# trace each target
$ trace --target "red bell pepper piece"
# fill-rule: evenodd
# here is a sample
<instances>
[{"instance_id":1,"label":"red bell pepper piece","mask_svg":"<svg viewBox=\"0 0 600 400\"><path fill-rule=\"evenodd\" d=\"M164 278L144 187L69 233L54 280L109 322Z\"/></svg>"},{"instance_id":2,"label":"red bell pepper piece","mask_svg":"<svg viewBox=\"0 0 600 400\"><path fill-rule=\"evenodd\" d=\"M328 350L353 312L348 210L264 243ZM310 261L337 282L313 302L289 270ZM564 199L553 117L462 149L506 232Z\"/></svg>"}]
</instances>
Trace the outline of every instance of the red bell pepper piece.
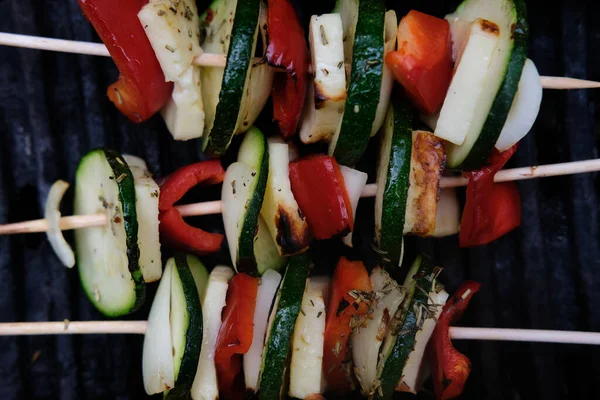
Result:
<instances>
[{"instance_id":1,"label":"red bell pepper piece","mask_svg":"<svg viewBox=\"0 0 600 400\"><path fill-rule=\"evenodd\" d=\"M183 251L191 252L201 255L215 252L220 249L223 239L223 234L210 233L198 228L193 227L186 223L178 209L173 206L191 188L201 183L210 184L217 184L223 181L225 172L218 160L211 160L193 164L182 168L170 175L161 186L159 201L159 215L161 240L166 244Z\"/></svg>"},{"instance_id":2,"label":"red bell pepper piece","mask_svg":"<svg viewBox=\"0 0 600 400\"><path fill-rule=\"evenodd\" d=\"M323 155L292 162L289 166L289 173L292 191L297 202L308 222L314 237L318 239L327 239L340 234L347 234L353 227L353 218L352 207L346 189L343 176L337 162L333 157Z\"/></svg>"},{"instance_id":3,"label":"red bell pepper piece","mask_svg":"<svg viewBox=\"0 0 600 400\"><path fill-rule=\"evenodd\" d=\"M160 212L159 217L160 225L159 225L161 240L162 243L178 250L203 255L219 251L223 240L222 234L208 232L192 226L185 222L179 211L175 207L168 210Z\"/></svg>"},{"instance_id":4,"label":"red bell pepper piece","mask_svg":"<svg viewBox=\"0 0 600 400\"><path fill-rule=\"evenodd\" d=\"M303 29L293 6L289 0L268 0L267 9L268 45L266 55L269 64L276 67L280 67L286 70L286 74L276 74L273 84L272 92L274 121L278 124L279 129L284 138L292 136L296 131L299 120L301 116L307 89L308 59L307 45Z\"/></svg>"},{"instance_id":5,"label":"red bell pepper piece","mask_svg":"<svg viewBox=\"0 0 600 400\"><path fill-rule=\"evenodd\" d=\"M79 4L84 14L93 26L108 49L111 56L120 72L119 79L108 88L107 93L109 98L121 112L134 122L141 122L146 120L164 106L173 91L173 83L165 81L165 77L158 61L137 15L140 10L149 1L145 0L130 0L126 1L112 0L79 0Z\"/></svg>"},{"instance_id":6,"label":"red bell pepper piece","mask_svg":"<svg viewBox=\"0 0 600 400\"><path fill-rule=\"evenodd\" d=\"M217 371L219 391L224 399L242 399L244 395L244 389L242 369L242 355L249 351L253 337L253 322L258 286L258 280L244 273L239 273L232 278L228 288L225 307L222 314L222 324L218 334L214 359Z\"/></svg>"},{"instance_id":7,"label":"red bell pepper piece","mask_svg":"<svg viewBox=\"0 0 600 400\"><path fill-rule=\"evenodd\" d=\"M210 185L214 184L223 183L225 172L219 160L208 160L189 165L181 168L173 173L162 183L159 201L159 210L163 211L172 208L174 204L178 201L192 188L197 185L202 183Z\"/></svg>"},{"instance_id":8,"label":"red bell pepper piece","mask_svg":"<svg viewBox=\"0 0 600 400\"><path fill-rule=\"evenodd\" d=\"M350 261L343 257L339 261L331 281L329 293L329 302L327 312L324 339L323 370L329 389L338 394L344 394L351 390L350 381L351 371L344 368L346 358L348 340L353 328L353 319L355 323L368 314L369 304L362 297L362 293L371 293L371 285L368 273L363 263L359 261ZM358 298L349 292L361 294Z\"/></svg>"},{"instance_id":9,"label":"red bell pepper piece","mask_svg":"<svg viewBox=\"0 0 600 400\"><path fill-rule=\"evenodd\" d=\"M449 332L450 325L454 323L461 318L472 297L480 288L480 284L472 281L466 281L446 303L440 316L428 345L427 351L430 361L436 399L441 400L450 399L459 396L462 392L471 370L471 364L469 359L454 348L451 342Z\"/></svg>"},{"instance_id":10,"label":"red bell pepper piece","mask_svg":"<svg viewBox=\"0 0 600 400\"><path fill-rule=\"evenodd\" d=\"M494 183L495 174L501 169L517 149L518 143L501 153L494 149L489 159L489 165L477 171L464 172L463 175L469 178L466 194L466 202L462 216L459 237L460 247L468 247L482 245L492 242L520 225L521 215L521 205L518 191L515 182Z\"/></svg>"},{"instance_id":11,"label":"red bell pepper piece","mask_svg":"<svg viewBox=\"0 0 600 400\"><path fill-rule=\"evenodd\" d=\"M452 73L452 49L450 29L448 21L413 10L400 21L397 34L398 49L387 54L385 60L387 65L392 71L396 79L404 88L408 96L423 114L432 114L440 108L445 97L451 81Z\"/></svg>"}]
</instances>

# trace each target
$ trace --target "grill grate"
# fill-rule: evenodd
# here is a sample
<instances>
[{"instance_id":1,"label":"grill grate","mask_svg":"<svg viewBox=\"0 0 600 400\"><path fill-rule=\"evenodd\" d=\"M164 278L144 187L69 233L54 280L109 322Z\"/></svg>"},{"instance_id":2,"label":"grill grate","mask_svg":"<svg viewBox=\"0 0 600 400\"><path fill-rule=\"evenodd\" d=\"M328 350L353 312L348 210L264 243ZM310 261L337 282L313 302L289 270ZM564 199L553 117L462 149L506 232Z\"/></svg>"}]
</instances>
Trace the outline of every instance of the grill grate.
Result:
<instances>
[{"instance_id":1,"label":"grill grate","mask_svg":"<svg viewBox=\"0 0 600 400\"><path fill-rule=\"evenodd\" d=\"M75 169L82 154L93 147L106 146L143 157L158 176L195 160L193 145L172 141L158 116L143 125L132 125L113 108L104 95L105 89L118 74L110 59L0 47L0 223L40 218L46 193L54 180L61 178L73 181ZM600 254L598 204L598 177L596 173L519 182L523 208L522 227L491 245L459 252L457 237L434 241L421 239L417 244L421 249L432 251L445 269L442 278L452 292L464 278L482 282L482 288L463 321L468 326L587 330L600 331ZM64 336L0 337L0 399L132 399L144 397L141 376L142 336L90 335L86 336ZM474 368L463 398L480 399L536 398L555 399L582 397L593 393L595 371L600 370L600 348L590 346L460 341L456 346L470 357ZM41 233L26 236L0 237L0 321L91 320L102 319L84 296L75 273L61 266ZM600 8L593 0L562 0L551 7L547 1L529 0L530 44L529 57L535 61L541 74L600 80L600 26L596 20ZM540 115L532 132L527 136L509 167L598 158L599 97L598 91L545 91ZM74 0L0 0L0 31L90 41L98 40ZM456 2L432 1L404 1L399 12L401 16L412 7L439 15L452 9ZM303 17L331 10L331 0L313 7L304 2ZM148 304L131 319L145 319L149 308ZM65 197L65 209L71 209L69 196ZM205 219L218 225L219 216ZM432 398L431 394L423 393L419 397ZM156 285L151 285L150 297Z\"/></svg>"}]
</instances>

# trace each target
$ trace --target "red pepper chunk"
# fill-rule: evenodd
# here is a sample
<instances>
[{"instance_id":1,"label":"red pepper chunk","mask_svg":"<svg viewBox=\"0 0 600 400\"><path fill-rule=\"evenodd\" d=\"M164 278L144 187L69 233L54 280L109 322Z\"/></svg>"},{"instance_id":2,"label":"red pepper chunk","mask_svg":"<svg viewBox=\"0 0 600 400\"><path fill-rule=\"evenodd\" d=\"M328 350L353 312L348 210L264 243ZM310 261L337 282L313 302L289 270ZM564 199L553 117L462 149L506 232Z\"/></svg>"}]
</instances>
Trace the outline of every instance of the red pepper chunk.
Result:
<instances>
[{"instance_id":1,"label":"red pepper chunk","mask_svg":"<svg viewBox=\"0 0 600 400\"><path fill-rule=\"evenodd\" d=\"M353 291L362 292L371 292L371 286L369 275L363 263L359 261L350 261L343 257L339 261L331 280L324 338L323 371L329 389L337 394L344 394L351 390L350 381L352 374L350 370L344 367L351 364L346 363L347 343L352 330L352 319L358 320L363 316L367 315L369 307L365 301L360 301L349 293Z\"/></svg>"},{"instance_id":2,"label":"red pepper chunk","mask_svg":"<svg viewBox=\"0 0 600 400\"><path fill-rule=\"evenodd\" d=\"M117 108L133 122L142 122L148 119L164 106L173 91L173 83L165 81L165 77L145 32L137 16L142 7L149 2L146 0L79 0L79 4L84 14L93 26L108 50L120 72L119 79L108 88L107 95Z\"/></svg>"},{"instance_id":3,"label":"red pepper chunk","mask_svg":"<svg viewBox=\"0 0 600 400\"><path fill-rule=\"evenodd\" d=\"M463 175L469 178L466 194L466 201L462 216L459 237L460 247L468 247L488 244L521 225L521 205L519 193L514 182L495 183L494 178L496 174L516 151L518 143L512 147L501 153L494 149L489 160L489 165L477 171L464 172Z\"/></svg>"},{"instance_id":4,"label":"red pepper chunk","mask_svg":"<svg viewBox=\"0 0 600 400\"><path fill-rule=\"evenodd\" d=\"M297 202L308 222L314 237L319 240L331 238L336 235L346 234L353 229L353 218L352 207L346 189L343 176L338 164L333 157L323 155L292 162L289 166L289 173L292 191Z\"/></svg>"},{"instance_id":5,"label":"red pepper chunk","mask_svg":"<svg viewBox=\"0 0 600 400\"><path fill-rule=\"evenodd\" d=\"M226 305L222 314L222 324L218 334L215 353L215 363L217 372L219 391L224 399L244 399L244 389L242 369L242 355L247 353L252 343L253 335L253 322L258 286L258 280L244 273L239 273L233 277L229 283L226 300Z\"/></svg>"},{"instance_id":6,"label":"red pepper chunk","mask_svg":"<svg viewBox=\"0 0 600 400\"><path fill-rule=\"evenodd\" d=\"M192 226L185 222L179 211L175 208L172 208L167 211L161 211L159 215L160 226L159 224L161 242L168 246L181 251L194 253L201 256L219 251L223 240L222 234L208 232Z\"/></svg>"},{"instance_id":7,"label":"red pepper chunk","mask_svg":"<svg viewBox=\"0 0 600 400\"><path fill-rule=\"evenodd\" d=\"M396 79L404 88L408 96L421 112L428 115L437 111L441 106L444 100L451 81L452 73L452 53L450 29L448 21L413 10L401 20L398 29L397 36L398 50L387 53L385 61L387 65L392 71Z\"/></svg>"},{"instance_id":8,"label":"red pepper chunk","mask_svg":"<svg viewBox=\"0 0 600 400\"><path fill-rule=\"evenodd\" d=\"M462 393L467 379L471 371L471 364L469 358L457 351L451 343L449 331L450 325L454 323L461 318L472 297L480 288L480 284L472 281L466 281L446 303L440 316L428 345L427 352L431 365L434 388L436 399L441 400L455 398Z\"/></svg>"},{"instance_id":9,"label":"red pepper chunk","mask_svg":"<svg viewBox=\"0 0 600 400\"><path fill-rule=\"evenodd\" d=\"M171 174L161 186L161 191L159 201L159 210L164 211L169 209L187 193L193 187L201 183L209 185L223 183L225 172L219 160L208 160L189 165L181 168Z\"/></svg>"},{"instance_id":10,"label":"red pepper chunk","mask_svg":"<svg viewBox=\"0 0 600 400\"><path fill-rule=\"evenodd\" d=\"M161 186L159 201L159 225L161 240L166 244L181 251L192 252L199 255L217 252L220 248L223 240L223 234L210 233L186 223L178 209L173 206L180 199L193 187L199 184L217 184L223 181L225 172L218 160L211 160L197 163L184 167L171 174Z\"/></svg>"},{"instance_id":11,"label":"red pepper chunk","mask_svg":"<svg viewBox=\"0 0 600 400\"><path fill-rule=\"evenodd\" d=\"M301 116L307 89L308 59L307 45L303 29L293 6L289 0L268 0L267 5L268 46L266 55L269 65L286 69L287 74L277 74L274 79L272 91L273 105L273 118L276 122L283 137L288 138L295 134L299 120Z\"/></svg>"}]
</instances>

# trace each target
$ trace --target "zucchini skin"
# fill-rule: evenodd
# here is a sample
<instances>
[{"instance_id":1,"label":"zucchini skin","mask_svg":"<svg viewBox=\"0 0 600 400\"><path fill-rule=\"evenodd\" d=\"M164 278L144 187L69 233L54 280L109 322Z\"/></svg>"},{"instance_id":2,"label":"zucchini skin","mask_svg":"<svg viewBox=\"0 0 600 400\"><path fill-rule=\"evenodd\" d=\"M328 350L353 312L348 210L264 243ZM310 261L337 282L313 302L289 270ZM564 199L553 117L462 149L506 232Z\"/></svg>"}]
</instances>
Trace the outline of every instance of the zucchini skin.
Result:
<instances>
[{"instance_id":1,"label":"zucchini skin","mask_svg":"<svg viewBox=\"0 0 600 400\"><path fill-rule=\"evenodd\" d=\"M269 169L269 151L266 137L260 133L264 150L258 173L258 180L246 212L239 240L238 255L238 266L239 272L247 273L253 276L259 275L256 259L254 253L254 245L258 227L258 222L267 184Z\"/></svg>"},{"instance_id":2,"label":"zucchini skin","mask_svg":"<svg viewBox=\"0 0 600 400\"><path fill-rule=\"evenodd\" d=\"M524 0L512 0L517 14L517 22L513 30L514 43L511 56L503 82L495 98L487 118L480 134L466 158L455 168L462 170L476 170L481 168L487 161L499 137L513 102L521 76L524 65L527 58L529 29L527 20L526 6Z\"/></svg>"},{"instance_id":3,"label":"zucchini skin","mask_svg":"<svg viewBox=\"0 0 600 400\"><path fill-rule=\"evenodd\" d=\"M292 338L296 320L299 314L310 267L310 258L305 254L291 257L281 284L276 313L270 328L270 335L264 351L262 371L260 378L258 396L259 400L271 400L280 399L287 375L286 371L291 351Z\"/></svg>"},{"instance_id":4,"label":"zucchini skin","mask_svg":"<svg viewBox=\"0 0 600 400\"><path fill-rule=\"evenodd\" d=\"M373 123L376 115L382 81L384 57L384 32L385 6L382 0L361 0L359 4L359 14L354 41L352 67L339 136L333 154L337 161L343 165L352 166L361 158L368 144Z\"/></svg>"},{"instance_id":5,"label":"zucchini skin","mask_svg":"<svg viewBox=\"0 0 600 400\"><path fill-rule=\"evenodd\" d=\"M418 257L417 262L420 262L415 278L413 295L406 299L406 303L400 307L405 309L404 314L401 318L401 324L394 326L398 333L394 345L384 364L380 379L381 385L381 390L377 397L384 399L391 399L394 394L396 385L402 375L402 371L415 344L416 339L416 335L419 330L417 316L415 312L415 307L427 307L428 303L429 293L432 282L427 278L431 277L435 267L433 260L423 255Z\"/></svg>"},{"instance_id":6,"label":"zucchini skin","mask_svg":"<svg viewBox=\"0 0 600 400\"><path fill-rule=\"evenodd\" d=\"M393 133L391 147L389 155L389 163L382 206L381 235L380 248L387 253L385 257L393 261L399 260L401 251L405 221L412 151L412 122L413 114L406 99L395 96L392 101L393 123Z\"/></svg>"},{"instance_id":7,"label":"zucchini skin","mask_svg":"<svg viewBox=\"0 0 600 400\"><path fill-rule=\"evenodd\" d=\"M128 267L134 282L136 297L136 302L129 312L133 312L137 310L144 304L146 295L146 286L139 263L140 252L138 242L138 227L136 205L136 199L134 177L126 162L120 154L113 150L109 149L103 149L106 158L113 172L115 179L124 175L126 178L117 183L119 191L119 197L123 210L124 225L126 236Z\"/></svg>"},{"instance_id":8,"label":"zucchini skin","mask_svg":"<svg viewBox=\"0 0 600 400\"><path fill-rule=\"evenodd\" d=\"M243 97L246 78L249 73L256 44L255 36L257 32L260 9L260 0L239 0L237 4L234 20L221 89L215 115L215 124L209 134L203 146L206 153L215 157L222 156L227 149L234 134Z\"/></svg>"},{"instance_id":9,"label":"zucchini skin","mask_svg":"<svg viewBox=\"0 0 600 400\"><path fill-rule=\"evenodd\" d=\"M187 261L187 255L182 253L178 253L174 256L177 269L183 287L186 304L189 317L189 322L186 334L186 343L175 387L165 395L165 399L185 399L189 398L189 394L196 374L201 349L203 330L203 319L200 298L195 281Z\"/></svg>"}]
</instances>

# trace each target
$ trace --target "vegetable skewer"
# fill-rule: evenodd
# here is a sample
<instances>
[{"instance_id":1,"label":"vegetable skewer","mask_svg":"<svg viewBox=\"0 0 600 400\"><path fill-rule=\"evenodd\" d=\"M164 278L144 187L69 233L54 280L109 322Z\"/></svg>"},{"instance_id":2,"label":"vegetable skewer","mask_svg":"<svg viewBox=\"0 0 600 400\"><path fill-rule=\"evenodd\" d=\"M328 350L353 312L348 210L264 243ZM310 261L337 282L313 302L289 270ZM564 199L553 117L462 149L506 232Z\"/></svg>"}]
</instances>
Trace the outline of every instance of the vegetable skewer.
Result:
<instances>
[{"instance_id":1,"label":"vegetable skewer","mask_svg":"<svg viewBox=\"0 0 600 400\"><path fill-rule=\"evenodd\" d=\"M496 175L494 181L499 182L514 181L581 173L600 171L600 159L534 166L502 170ZM60 219L60 229L67 230L95 226L101 226L106 224L106 216L101 214L95 215L68 216ZM183 217L217 214L222 212L222 204L220 200L212 201L176 206ZM49 228L46 219L40 219L10 224L0 225L0 234L13 234L43 232ZM445 188L466 186L468 180L462 177L442 177L440 187ZM360 197L374 197L377 188L375 184L367 184Z\"/></svg>"},{"instance_id":2,"label":"vegetable skewer","mask_svg":"<svg viewBox=\"0 0 600 400\"><path fill-rule=\"evenodd\" d=\"M0 336L20 335L82 334L145 334L147 325L147 321L70 321L66 320L53 322L24 322L0 323ZM450 331L452 340L486 340L509 341L525 341L543 343L560 343L577 344L600 345L600 332L550 330L495 328L451 327Z\"/></svg>"},{"instance_id":3,"label":"vegetable skewer","mask_svg":"<svg viewBox=\"0 0 600 400\"><path fill-rule=\"evenodd\" d=\"M0 45L25 48L77 54L111 57L105 45L100 43L66 40L0 32ZM568 77L542 76L540 78L543 88L548 89L566 90L577 89L589 89L600 88L600 82ZM195 66L212 67L225 67L226 58L224 54L204 53L194 58L193 62Z\"/></svg>"}]
</instances>

